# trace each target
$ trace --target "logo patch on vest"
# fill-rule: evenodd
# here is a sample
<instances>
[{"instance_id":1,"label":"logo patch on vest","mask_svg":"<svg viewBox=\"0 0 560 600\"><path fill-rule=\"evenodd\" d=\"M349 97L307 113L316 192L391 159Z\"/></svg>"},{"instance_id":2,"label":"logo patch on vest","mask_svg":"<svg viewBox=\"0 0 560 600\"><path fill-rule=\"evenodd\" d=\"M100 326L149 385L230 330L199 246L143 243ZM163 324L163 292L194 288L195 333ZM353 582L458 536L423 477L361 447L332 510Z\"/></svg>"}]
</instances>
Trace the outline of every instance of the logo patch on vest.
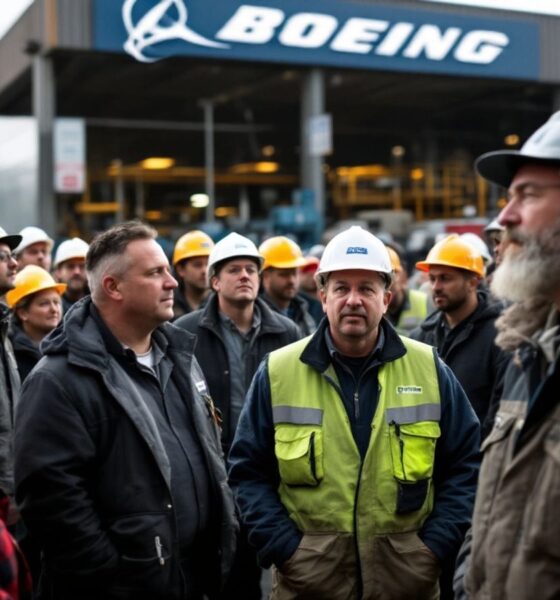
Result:
<instances>
[{"instance_id":1,"label":"logo patch on vest","mask_svg":"<svg viewBox=\"0 0 560 600\"><path fill-rule=\"evenodd\" d=\"M368 252L367 248L363 247L348 247L346 253L349 254L363 254L367 256Z\"/></svg>"},{"instance_id":2,"label":"logo patch on vest","mask_svg":"<svg viewBox=\"0 0 560 600\"><path fill-rule=\"evenodd\" d=\"M204 381L202 379L201 381L197 381L195 382L195 386L200 393L205 393L206 391L206 386Z\"/></svg>"},{"instance_id":3,"label":"logo patch on vest","mask_svg":"<svg viewBox=\"0 0 560 600\"><path fill-rule=\"evenodd\" d=\"M396 389L396 393L399 394L422 394L424 389L420 386L410 385L408 386L397 386Z\"/></svg>"}]
</instances>

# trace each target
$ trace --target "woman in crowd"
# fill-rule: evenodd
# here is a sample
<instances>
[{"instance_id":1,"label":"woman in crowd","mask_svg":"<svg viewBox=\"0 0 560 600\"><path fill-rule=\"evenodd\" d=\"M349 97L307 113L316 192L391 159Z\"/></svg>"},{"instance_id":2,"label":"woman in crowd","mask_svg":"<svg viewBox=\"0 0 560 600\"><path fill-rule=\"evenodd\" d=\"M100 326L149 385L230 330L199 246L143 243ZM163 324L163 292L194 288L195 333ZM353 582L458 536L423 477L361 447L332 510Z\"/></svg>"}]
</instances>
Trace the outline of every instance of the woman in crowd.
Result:
<instances>
[{"instance_id":1,"label":"woman in crowd","mask_svg":"<svg viewBox=\"0 0 560 600\"><path fill-rule=\"evenodd\" d=\"M28 265L18 273L15 279L15 287L6 294L6 301L13 312L10 335L22 382L41 357L39 346L43 338L58 325L62 317L61 296L67 288L66 284L56 283L52 276L44 269L35 265Z\"/></svg>"}]
</instances>

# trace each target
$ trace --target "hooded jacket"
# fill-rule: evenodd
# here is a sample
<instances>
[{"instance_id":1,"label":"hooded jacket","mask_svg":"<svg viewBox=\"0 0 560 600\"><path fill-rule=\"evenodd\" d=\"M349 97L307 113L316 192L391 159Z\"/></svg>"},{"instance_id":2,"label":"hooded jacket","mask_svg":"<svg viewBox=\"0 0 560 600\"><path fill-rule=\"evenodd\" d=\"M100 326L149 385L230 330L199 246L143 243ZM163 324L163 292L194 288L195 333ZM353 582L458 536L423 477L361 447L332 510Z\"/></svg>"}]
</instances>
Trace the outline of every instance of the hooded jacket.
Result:
<instances>
[{"instance_id":1,"label":"hooded jacket","mask_svg":"<svg viewBox=\"0 0 560 600\"><path fill-rule=\"evenodd\" d=\"M218 296L213 293L204 308L184 316L177 320L174 324L196 335L195 355L203 371L213 399L222 416L222 442L227 452L233 438L230 415L230 369L236 366L229 364L226 347L222 337L219 312ZM274 350L300 339L301 334L297 326L289 319L271 310L261 298L257 297L255 302L260 312L261 324L253 344L246 367L248 380L252 378L260 362L265 355Z\"/></svg>"},{"instance_id":2,"label":"hooded jacket","mask_svg":"<svg viewBox=\"0 0 560 600\"><path fill-rule=\"evenodd\" d=\"M447 349L442 351L438 329L444 327L444 314L441 310L433 313L416 329L411 333L409 337L436 347L442 359L452 370L464 389L481 423L483 438L491 427L493 416L488 413L490 405L497 406L496 399L500 397L503 381L503 376L509 356L494 343L496 335L495 320L500 316L502 305L489 302L488 293L478 291L478 305L473 314L467 318L467 322L458 326L462 328Z\"/></svg>"},{"instance_id":3,"label":"hooded jacket","mask_svg":"<svg viewBox=\"0 0 560 600\"><path fill-rule=\"evenodd\" d=\"M193 354L194 339L168 323L158 327L151 336L173 362L172 378L188 408L204 459L216 509L212 529L197 541L190 557L179 556L177 531L169 459L152 415L143 401L130 375L108 351L100 326L92 314L92 303L89 297L77 302L59 326L42 342L43 358L25 382L17 415L15 436L17 497L27 528L43 547L43 571L38 598L56 600L108 600L133 597L137 600L181 600L186 597L185 560L200 571L207 595L214 596L231 563L237 526L231 494L227 485L217 426L210 398L204 395L204 379Z\"/></svg>"}]
</instances>

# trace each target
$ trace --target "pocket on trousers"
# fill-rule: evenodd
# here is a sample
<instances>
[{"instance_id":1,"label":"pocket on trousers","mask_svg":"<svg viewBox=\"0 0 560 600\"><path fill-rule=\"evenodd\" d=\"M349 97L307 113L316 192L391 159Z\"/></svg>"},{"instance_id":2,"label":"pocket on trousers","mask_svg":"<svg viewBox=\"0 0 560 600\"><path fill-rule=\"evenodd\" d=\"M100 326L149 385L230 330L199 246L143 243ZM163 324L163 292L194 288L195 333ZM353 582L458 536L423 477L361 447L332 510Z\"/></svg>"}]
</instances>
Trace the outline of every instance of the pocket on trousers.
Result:
<instances>
[{"instance_id":1,"label":"pocket on trousers","mask_svg":"<svg viewBox=\"0 0 560 600\"><path fill-rule=\"evenodd\" d=\"M300 426L284 425L278 425L275 430L275 452L282 481L288 485L299 486L317 486L323 478L323 442L321 429L317 427L309 428Z\"/></svg>"},{"instance_id":2,"label":"pocket on trousers","mask_svg":"<svg viewBox=\"0 0 560 600\"><path fill-rule=\"evenodd\" d=\"M414 532L390 534L376 538L375 560L378 571L378 583L384 591L383 598L394 598L419 599L426 600L439 597L439 586L438 579L441 572L441 567L437 558Z\"/></svg>"},{"instance_id":3,"label":"pocket on trousers","mask_svg":"<svg viewBox=\"0 0 560 600\"><path fill-rule=\"evenodd\" d=\"M288 598L308 599L315 598L328 598L334 600L351 598L355 596L355 564L353 560L354 555L352 537L348 535L332 534L305 534L293 556L288 559L276 573L272 599L277 600Z\"/></svg>"}]
</instances>

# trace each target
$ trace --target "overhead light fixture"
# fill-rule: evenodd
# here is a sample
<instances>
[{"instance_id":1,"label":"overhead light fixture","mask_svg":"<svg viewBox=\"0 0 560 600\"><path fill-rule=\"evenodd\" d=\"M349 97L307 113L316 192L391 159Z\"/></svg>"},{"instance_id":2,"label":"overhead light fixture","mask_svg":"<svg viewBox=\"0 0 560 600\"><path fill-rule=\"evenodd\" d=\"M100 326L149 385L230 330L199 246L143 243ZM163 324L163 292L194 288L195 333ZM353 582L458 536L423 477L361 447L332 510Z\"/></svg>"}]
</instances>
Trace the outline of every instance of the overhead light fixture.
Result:
<instances>
[{"instance_id":1,"label":"overhead light fixture","mask_svg":"<svg viewBox=\"0 0 560 600\"><path fill-rule=\"evenodd\" d=\"M259 161L261 162L247 163L243 163L232 166L230 170L234 173L239 174L246 174L259 173L263 174L268 173L274 173L278 171L280 167L279 163L270 161Z\"/></svg>"},{"instance_id":2,"label":"overhead light fixture","mask_svg":"<svg viewBox=\"0 0 560 600\"><path fill-rule=\"evenodd\" d=\"M268 158L273 156L275 154L276 150L274 146L272 145L266 145L262 147L261 152L263 156Z\"/></svg>"},{"instance_id":3,"label":"overhead light fixture","mask_svg":"<svg viewBox=\"0 0 560 600\"><path fill-rule=\"evenodd\" d=\"M176 161L170 157L150 157L143 160L139 163L142 168L149 170L161 170L170 168L174 166Z\"/></svg>"},{"instance_id":4,"label":"overhead light fixture","mask_svg":"<svg viewBox=\"0 0 560 600\"><path fill-rule=\"evenodd\" d=\"M418 181L423 179L424 177L424 170L421 168L415 168L410 171L410 178L414 181Z\"/></svg>"},{"instance_id":5,"label":"overhead light fixture","mask_svg":"<svg viewBox=\"0 0 560 600\"><path fill-rule=\"evenodd\" d=\"M237 212L236 208L231 206L223 206L215 209L214 213L216 217L222 218L225 217L234 216L238 213Z\"/></svg>"},{"instance_id":6,"label":"overhead light fixture","mask_svg":"<svg viewBox=\"0 0 560 600\"><path fill-rule=\"evenodd\" d=\"M152 221L156 221L161 220L163 212L159 210L149 210L144 213L144 216L147 220Z\"/></svg>"},{"instance_id":7,"label":"overhead light fixture","mask_svg":"<svg viewBox=\"0 0 560 600\"><path fill-rule=\"evenodd\" d=\"M197 208L206 208L209 204L209 196L204 193L195 193L190 196L190 202L192 207Z\"/></svg>"},{"instance_id":8,"label":"overhead light fixture","mask_svg":"<svg viewBox=\"0 0 560 600\"><path fill-rule=\"evenodd\" d=\"M403 145L396 145L391 148L391 153L393 157L398 158L402 158L405 154L406 151Z\"/></svg>"},{"instance_id":9,"label":"overhead light fixture","mask_svg":"<svg viewBox=\"0 0 560 600\"><path fill-rule=\"evenodd\" d=\"M505 135L504 142L507 146L515 146L519 144L520 140L520 139L519 135L515 134L510 134L506 136Z\"/></svg>"}]
</instances>

